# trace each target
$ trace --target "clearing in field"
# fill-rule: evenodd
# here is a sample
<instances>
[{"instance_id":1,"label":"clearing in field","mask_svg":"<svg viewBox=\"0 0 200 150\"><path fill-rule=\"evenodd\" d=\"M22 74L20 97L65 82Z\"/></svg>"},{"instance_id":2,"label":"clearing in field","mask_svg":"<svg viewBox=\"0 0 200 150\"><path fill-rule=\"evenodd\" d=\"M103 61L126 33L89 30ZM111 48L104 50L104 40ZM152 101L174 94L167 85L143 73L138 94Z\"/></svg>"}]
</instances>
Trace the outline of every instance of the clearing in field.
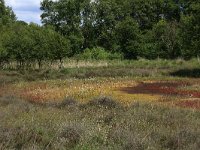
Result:
<instances>
[{"instance_id":1,"label":"clearing in field","mask_svg":"<svg viewBox=\"0 0 200 150\"><path fill-rule=\"evenodd\" d=\"M200 87L198 84L200 80L185 81L181 80L179 81L171 80L167 81L157 80L152 80L146 79L146 81L141 81L141 79L127 78L94 78L92 79L79 79L57 80L53 80L30 82L22 82L9 85L5 86L1 89L1 93L8 95L12 95L19 98L24 99L31 102L37 103L60 102L65 99L69 97L73 98L77 100L81 103L86 103L92 99L96 97L103 96L107 96L112 98L119 102L123 105L128 106L136 102L152 102L160 104L168 104L174 106L189 108L200 109Z\"/></svg>"}]
</instances>

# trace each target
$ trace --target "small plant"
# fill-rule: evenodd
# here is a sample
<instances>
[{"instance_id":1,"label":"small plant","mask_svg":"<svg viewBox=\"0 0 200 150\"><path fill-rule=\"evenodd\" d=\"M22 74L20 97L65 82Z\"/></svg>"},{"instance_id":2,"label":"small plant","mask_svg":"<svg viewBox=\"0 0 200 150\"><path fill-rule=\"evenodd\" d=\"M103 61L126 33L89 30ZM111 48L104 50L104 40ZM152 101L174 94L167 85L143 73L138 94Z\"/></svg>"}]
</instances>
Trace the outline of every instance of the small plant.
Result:
<instances>
[{"instance_id":1,"label":"small plant","mask_svg":"<svg viewBox=\"0 0 200 150\"><path fill-rule=\"evenodd\" d=\"M77 101L73 98L72 97L68 97L66 98L60 103L58 105L59 108L63 108L69 106L73 106L77 105Z\"/></svg>"},{"instance_id":2,"label":"small plant","mask_svg":"<svg viewBox=\"0 0 200 150\"><path fill-rule=\"evenodd\" d=\"M143 145L137 134L133 133L133 132L128 130L121 127L114 130L111 130L109 134L109 139L122 147L122 149L131 150L144 150L145 148L144 143Z\"/></svg>"},{"instance_id":3,"label":"small plant","mask_svg":"<svg viewBox=\"0 0 200 150\"><path fill-rule=\"evenodd\" d=\"M10 105L11 104L15 104L19 103L19 100L16 98L12 96L2 96L4 97L0 97L0 104L4 106Z\"/></svg>"},{"instance_id":4,"label":"small plant","mask_svg":"<svg viewBox=\"0 0 200 150\"><path fill-rule=\"evenodd\" d=\"M100 47L94 47L96 48L88 49L90 48L85 49L83 53L77 56L79 58L77 59L90 60L108 60L123 59L123 55L120 53L111 53L105 50L104 48Z\"/></svg>"},{"instance_id":5,"label":"small plant","mask_svg":"<svg viewBox=\"0 0 200 150\"><path fill-rule=\"evenodd\" d=\"M83 133L83 131L81 127L76 125L68 125L64 126L57 138L59 145L61 145L66 148L72 148L74 147L80 142L82 133Z\"/></svg>"},{"instance_id":6,"label":"small plant","mask_svg":"<svg viewBox=\"0 0 200 150\"><path fill-rule=\"evenodd\" d=\"M114 108L119 107L119 103L116 102L116 101L109 97L103 96L102 97L96 98L92 100L87 104L90 106L94 106L108 108Z\"/></svg>"}]
</instances>

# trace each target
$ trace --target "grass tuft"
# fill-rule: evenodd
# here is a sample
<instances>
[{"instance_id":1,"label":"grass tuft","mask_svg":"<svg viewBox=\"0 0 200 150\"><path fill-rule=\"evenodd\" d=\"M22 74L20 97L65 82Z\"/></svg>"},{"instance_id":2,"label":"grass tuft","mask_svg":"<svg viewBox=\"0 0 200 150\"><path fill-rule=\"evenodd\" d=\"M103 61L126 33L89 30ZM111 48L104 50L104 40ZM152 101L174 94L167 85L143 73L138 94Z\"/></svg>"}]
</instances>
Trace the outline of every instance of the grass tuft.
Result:
<instances>
[{"instance_id":1,"label":"grass tuft","mask_svg":"<svg viewBox=\"0 0 200 150\"><path fill-rule=\"evenodd\" d=\"M58 142L60 146L61 144L63 148L64 147L68 149L70 148L74 148L77 144L78 145L81 140L81 137L84 132L82 128L82 126L78 125L64 125L66 126L62 127L62 129L57 138L57 142Z\"/></svg>"},{"instance_id":2,"label":"grass tuft","mask_svg":"<svg viewBox=\"0 0 200 150\"><path fill-rule=\"evenodd\" d=\"M99 107L108 108L116 108L120 106L120 104L118 103L110 97L105 96L101 96L101 97L96 98L88 102L88 105L91 106Z\"/></svg>"},{"instance_id":3,"label":"grass tuft","mask_svg":"<svg viewBox=\"0 0 200 150\"><path fill-rule=\"evenodd\" d=\"M76 100L75 99L71 97L66 97L68 98L65 98L62 102L57 105L58 108L62 108L70 106L76 106L78 104Z\"/></svg>"}]
</instances>

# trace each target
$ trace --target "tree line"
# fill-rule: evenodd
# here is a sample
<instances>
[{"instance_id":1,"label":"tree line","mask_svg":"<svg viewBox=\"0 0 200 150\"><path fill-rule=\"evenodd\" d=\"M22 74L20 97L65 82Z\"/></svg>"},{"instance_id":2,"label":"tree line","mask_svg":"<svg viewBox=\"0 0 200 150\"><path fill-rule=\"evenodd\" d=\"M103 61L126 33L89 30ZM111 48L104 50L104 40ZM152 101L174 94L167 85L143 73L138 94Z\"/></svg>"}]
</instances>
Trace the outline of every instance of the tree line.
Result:
<instances>
[{"instance_id":1,"label":"tree line","mask_svg":"<svg viewBox=\"0 0 200 150\"><path fill-rule=\"evenodd\" d=\"M0 0L0 63L7 63L15 59L20 66L29 65L33 62L37 62L39 66L46 60L51 62L58 60L62 63L64 58L80 56L97 59L105 58L114 58L135 59L139 58L154 59L158 58L169 59L182 58L189 59L193 57L198 57L200 53L199 49L200 45L200 4L199 0L114 0L60 0L56 1L48 0L42 0L41 5L42 14L41 16L42 26L31 23L31 24L16 20L14 13L11 8L5 6L4 0ZM96 57L97 55L103 57Z\"/></svg>"}]
</instances>

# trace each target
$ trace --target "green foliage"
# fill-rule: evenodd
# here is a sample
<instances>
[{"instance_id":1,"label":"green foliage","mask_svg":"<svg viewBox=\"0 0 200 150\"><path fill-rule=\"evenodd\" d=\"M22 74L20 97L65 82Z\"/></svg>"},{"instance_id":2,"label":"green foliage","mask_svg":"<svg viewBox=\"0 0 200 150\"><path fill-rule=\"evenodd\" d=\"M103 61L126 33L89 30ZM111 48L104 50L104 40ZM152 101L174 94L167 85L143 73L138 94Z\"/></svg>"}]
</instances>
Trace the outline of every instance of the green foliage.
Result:
<instances>
[{"instance_id":1,"label":"green foliage","mask_svg":"<svg viewBox=\"0 0 200 150\"><path fill-rule=\"evenodd\" d=\"M108 59L109 55L110 54L103 49L104 48L96 47L98 48L88 49L88 48L84 50L84 51L81 57L84 59L89 60L104 60Z\"/></svg>"},{"instance_id":2,"label":"green foliage","mask_svg":"<svg viewBox=\"0 0 200 150\"><path fill-rule=\"evenodd\" d=\"M140 49L139 54L140 57L143 58L150 59L154 59L158 58L157 49L155 41L154 35L152 30L148 31L147 32L140 35L140 40L141 38L139 48Z\"/></svg>"},{"instance_id":3,"label":"green foliage","mask_svg":"<svg viewBox=\"0 0 200 150\"><path fill-rule=\"evenodd\" d=\"M0 43L0 64L4 62L5 60L6 62L7 53L6 49L2 46L2 43Z\"/></svg>"},{"instance_id":4,"label":"green foliage","mask_svg":"<svg viewBox=\"0 0 200 150\"><path fill-rule=\"evenodd\" d=\"M83 38L82 33L80 27L81 20L80 15L81 15L80 12L81 2L74 0L61 0L53 2L54 1L48 0L44 0L41 4L41 9L43 12L42 16L41 14L42 21L44 24L45 25L49 25L54 26L56 31L60 33L70 40L71 44L72 44L71 47L72 51L71 55L78 54L80 51L83 44Z\"/></svg>"},{"instance_id":5,"label":"green foliage","mask_svg":"<svg viewBox=\"0 0 200 150\"><path fill-rule=\"evenodd\" d=\"M0 0L0 51L1 65L16 61L19 67L25 66L30 68L36 61L40 68L44 62L49 62L60 61L60 67L63 67L63 61L65 58L78 56L78 59L105 60L110 59L136 59L140 58L151 59L161 58L166 59L173 59L182 57L188 59L195 57L199 57L200 53L199 49L200 45L200 26L199 22L200 18L200 5L198 1L194 0L189 2L184 0L180 1L168 0L97 0L93 1L87 0L60 0L56 1L48 0L41 1L41 6L42 14L41 16L43 27L33 23L29 24L22 21L17 21L11 8L5 6L4 0Z\"/></svg>"},{"instance_id":6,"label":"green foliage","mask_svg":"<svg viewBox=\"0 0 200 150\"><path fill-rule=\"evenodd\" d=\"M133 58L137 58L139 51L139 41L140 33L138 25L132 18L126 18L126 19L118 24L117 25L116 30L116 34L118 41L118 42L120 46L120 50L124 53L125 57L126 58L130 59Z\"/></svg>"},{"instance_id":7,"label":"green foliage","mask_svg":"<svg viewBox=\"0 0 200 150\"><path fill-rule=\"evenodd\" d=\"M200 4L198 1L194 1L192 2L191 2L187 10L188 12L188 14L184 15L182 15L181 22L181 35L180 35L182 39L182 52L183 56L187 59L189 59L193 57L199 56L200 54L199 48L200 46L200 22L199 24L200 16Z\"/></svg>"},{"instance_id":8,"label":"green foliage","mask_svg":"<svg viewBox=\"0 0 200 150\"><path fill-rule=\"evenodd\" d=\"M73 0L61 0L54 2L50 0L44 0L41 9L43 11L42 18L44 25L53 25L57 31L66 36L70 40L72 47L73 55L82 53L84 49L96 47L102 47L108 51L122 53L126 59L134 59L141 57L150 59L161 58L172 59L184 56L186 59L186 56L190 58L198 55L199 39L199 22L198 24L199 16L199 2L195 1L189 2L187 1L161 0L94 0L96 1L84 0L79 1Z\"/></svg>"},{"instance_id":9,"label":"green foliage","mask_svg":"<svg viewBox=\"0 0 200 150\"><path fill-rule=\"evenodd\" d=\"M71 52L71 48L70 43L67 39L56 32L51 28L47 27L41 27L37 25L32 23L29 25L25 24L21 22L17 22L12 25L12 26L5 28L4 29L3 34L3 38L0 39L1 50L0 57L5 61L17 61L18 65L18 67L22 68L26 67L29 68L31 64L38 63L39 68L42 67L42 63L45 61L54 61L59 60L62 66L62 60L65 58L70 56Z\"/></svg>"},{"instance_id":10,"label":"green foliage","mask_svg":"<svg viewBox=\"0 0 200 150\"><path fill-rule=\"evenodd\" d=\"M14 13L10 7L5 6L5 1L4 0L0 0L0 27L3 25L7 25L12 22L16 20L15 14Z\"/></svg>"},{"instance_id":11,"label":"green foliage","mask_svg":"<svg viewBox=\"0 0 200 150\"><path fill-rule=\"evenodd\" d=\"M1 66L3 62L4 63L8 62L8 52L4 45L6 38L7 37L9 36L9 32L7 28L5 27L8 26L9 26L16 20L15 15L11 8L6 6L4 0L0 0L0 64Z\"/></svg>"},{"instance_id":12,"label":"green foliage","mask_svg":"<svg viewBox=\"0 0 200 150\"><path fill-rule=\"evenodd\" d=\"M164 20L161 20L154 26L153 31L154 37L154 41L156 45L157 56L161 58L165 58L170 59L177 58L179 55L180 57L180 50L179 39L178 35L177 24L176 22L172 22L168 23Z\"/></svg>"},{"instance_id":13,"label":"green foliage","mask_svg":"<svg viewBox=\"0 0 200 150\"><path fill-rule=\"evenodd\" d=\"M83 53L79 55L78 54L78 59L89 60L108 60L121 59L122 57L122 55L118 53L113 53L107 52L104 48L100 47L95 47L97 48L88 49L90 48L85 49Z\"/></svg>"}]
</instances>

